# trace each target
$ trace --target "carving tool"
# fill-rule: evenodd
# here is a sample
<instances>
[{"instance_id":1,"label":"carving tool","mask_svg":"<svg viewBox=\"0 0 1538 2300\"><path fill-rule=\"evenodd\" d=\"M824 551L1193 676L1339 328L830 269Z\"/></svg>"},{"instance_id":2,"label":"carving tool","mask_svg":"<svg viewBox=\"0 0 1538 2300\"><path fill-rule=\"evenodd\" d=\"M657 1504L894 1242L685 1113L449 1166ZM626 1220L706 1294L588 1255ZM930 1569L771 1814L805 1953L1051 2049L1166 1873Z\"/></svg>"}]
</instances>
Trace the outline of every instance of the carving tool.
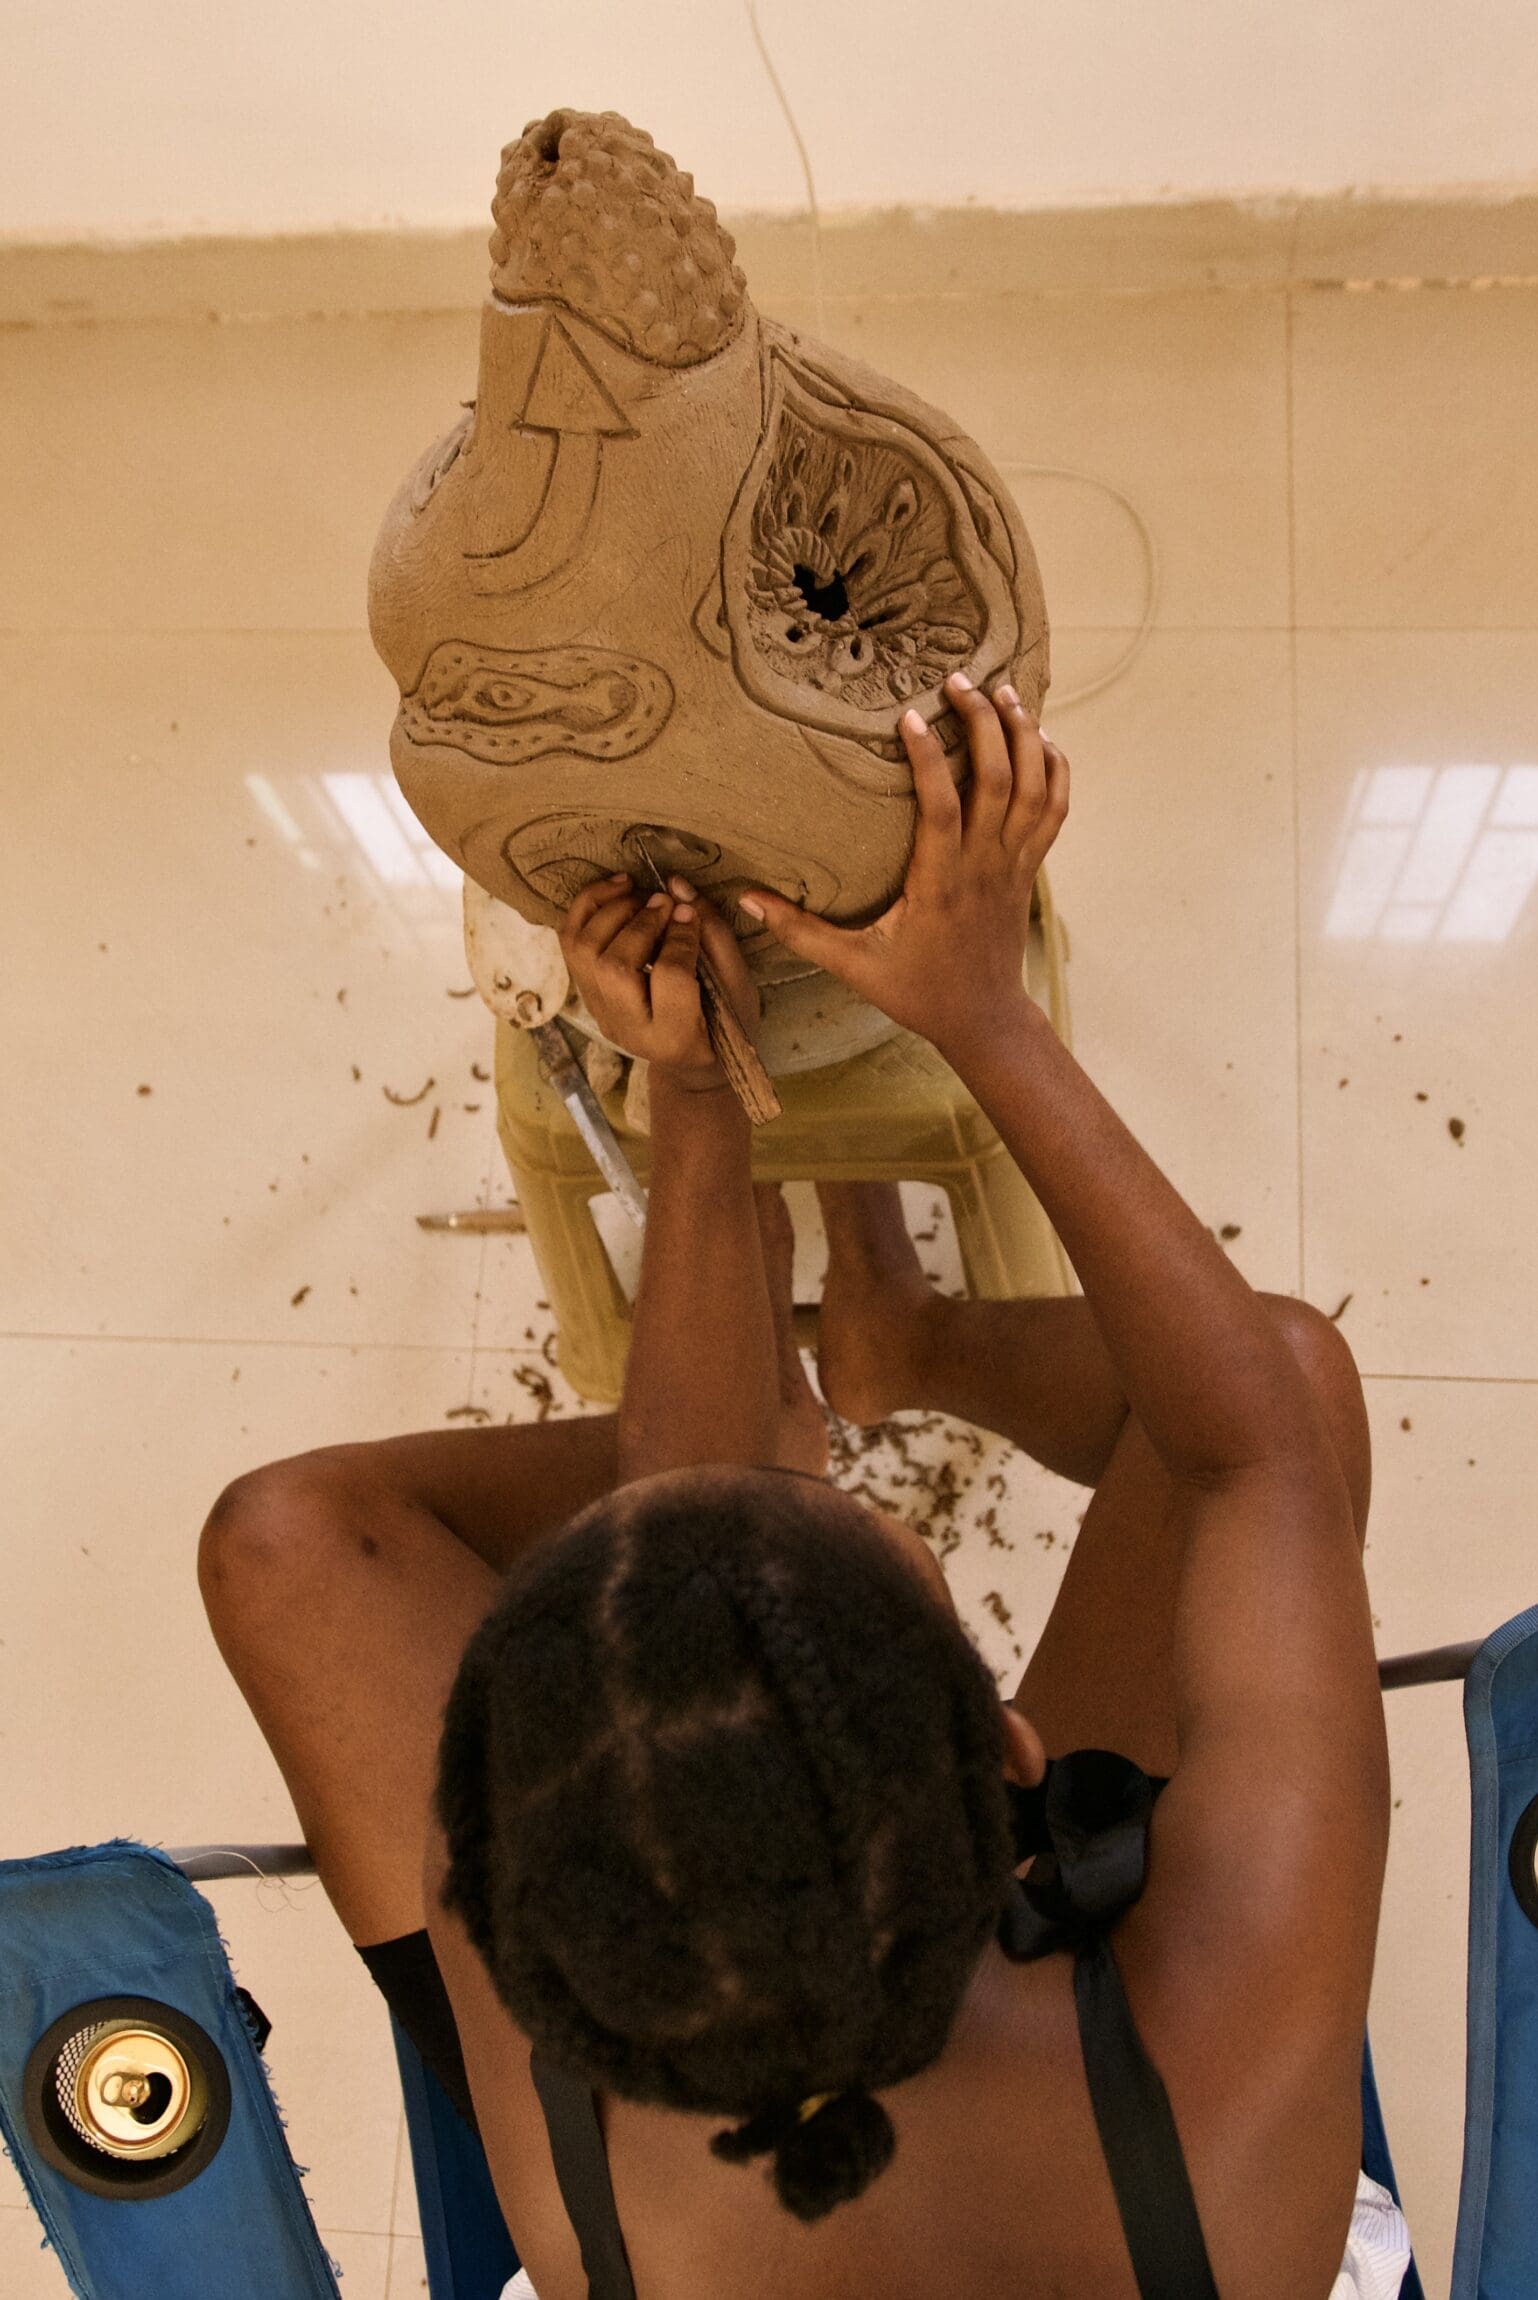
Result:
<instances>
[{"instance_id":1,"label":"carving tool","mask_svg":"<svg viewBox=\"0 0 1538 2300\"><path fill-rule=\"evenodd\" d=\"M559 1019L534 1026L529 1033L539 1050L541 1072L559 1094L595 1162L621 1206L638 1227L646 1226L647 1201L600 1103L578 1061Z\"/></svg>"},{"instance_id":2,"label":"carving tool","mask_svg":"<svg viewBox=\"0 0 1538 2300\"><path fill-rule=\"evenodd\" d=\"M438 1214L421 1214L416 1217L417 1226L430 1232L458 1232L470 1234L523 1234L526 1230L526 1223L522 1208L515 1206L475 1209Z\"/></svg>"},{"instance_id":3,"label":"carving tool","mask_svg":"<svg viewBox=\"0 0 1538 2300\"><path fill-rule=\"evenodd\" d=\"M721 976L701 942L697 965L702 1011L713 1052L741 1106L756 1127L780 1116L783 1107L752 1040L737 1016ZM633 841L659 891L670 894L668 883L644 839L636 835Z\"/></svg>"}]
</instances>

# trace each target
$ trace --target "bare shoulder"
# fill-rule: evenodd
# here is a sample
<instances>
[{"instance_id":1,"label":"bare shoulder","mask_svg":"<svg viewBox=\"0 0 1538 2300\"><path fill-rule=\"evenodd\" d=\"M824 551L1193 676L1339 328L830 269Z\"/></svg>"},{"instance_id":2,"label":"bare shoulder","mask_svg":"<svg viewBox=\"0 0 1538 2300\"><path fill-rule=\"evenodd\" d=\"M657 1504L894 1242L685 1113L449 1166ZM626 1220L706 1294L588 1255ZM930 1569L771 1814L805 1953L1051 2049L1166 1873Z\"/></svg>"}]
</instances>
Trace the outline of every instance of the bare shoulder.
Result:
<instances>
[{"instance_id":1,"label":"bare shoulder","mask_svg":"<svg viewBox=\"0 0 1538 2300\"><path fill-rule=\"evenodd\" d=\"M441 1833L432 1825L424 1865L424 1894L429 1934L454 2015L479 2130L501 2207L517 2248L543 2300L585 2300L587 2284L577 2240L561 2198L542 2109L531 2072L532 2044L498 1997L489 1974L459 1918L442 1904L442 1885L447 1866Z\"/></svg>"}]
</instances>

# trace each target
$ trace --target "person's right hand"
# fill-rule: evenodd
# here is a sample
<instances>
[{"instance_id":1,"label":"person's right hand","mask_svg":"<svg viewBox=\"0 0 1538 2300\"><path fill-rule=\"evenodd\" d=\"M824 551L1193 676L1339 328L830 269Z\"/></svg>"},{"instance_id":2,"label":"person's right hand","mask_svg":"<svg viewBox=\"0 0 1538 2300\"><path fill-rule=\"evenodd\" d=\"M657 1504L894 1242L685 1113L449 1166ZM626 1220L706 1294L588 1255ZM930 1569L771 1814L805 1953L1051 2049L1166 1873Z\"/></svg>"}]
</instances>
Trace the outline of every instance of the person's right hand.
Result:
<instances>
[{"instance_id":1,"label":"person's right hand","mask_svg":"<svg viewBox=\"0 0 1538 2300\"><path fill-rule=\"evenodd\" d=\"M721 914L685 880L673 878L670 892L643 896L626 873L617 873L580 891L565 915L559 934L569 973L604 1037L625 1053L650 1063L657 1076L691 1091L727 1091L727 1080L717 1061L704 1016L698 979L701 948L707 951L743 1025L751 1036L758 1019L758 997L733 931Z\"/></svg>"},{"instance_id":2,"label":"person's right hand","mask_svg":"<svg viewBox=\"0 0 1538 2300\"><path fill-rule=\"evenodd\" d=\"M905 712L899 726L912 768L918 813L914 845L902 894L886 913L862 929L842 929L761 888L739 897L739 908L762 920L784 948L837 977L892 1018L947 1051L981 1032L991 1033L1029 1001L1022 982L1033 881L1068 812L1069 767L1065 756L1042 736L1011 687L1000 686L991 699L958 674L946 682L947 697L966 725L971 767L971 788L964 806L938 739L916 711Z\"/></svg>"}]
</instances>

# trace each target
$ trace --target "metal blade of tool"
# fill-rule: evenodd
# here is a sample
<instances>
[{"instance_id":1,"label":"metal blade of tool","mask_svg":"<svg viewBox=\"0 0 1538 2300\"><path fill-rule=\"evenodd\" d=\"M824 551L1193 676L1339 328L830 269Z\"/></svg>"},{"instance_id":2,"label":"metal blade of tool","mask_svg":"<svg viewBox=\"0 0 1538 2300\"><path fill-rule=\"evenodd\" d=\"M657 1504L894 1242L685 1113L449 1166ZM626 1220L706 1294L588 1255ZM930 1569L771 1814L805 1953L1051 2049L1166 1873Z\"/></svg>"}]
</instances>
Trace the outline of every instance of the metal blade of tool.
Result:
<instances>
[{"instance_id":1,"label":"metal blade of tool","mask_svg":"<svg viewBox=\"0 0 1538 2300\"><path fill-rule=\"evenodd\" d=\"M648 1203L594 1091L581 1068L559 1020L534 1027L530 1034L540 1053L543 1070L564 1103L602 1175L632 1221L644 1228Z\"/></svg>"}]
</instances>

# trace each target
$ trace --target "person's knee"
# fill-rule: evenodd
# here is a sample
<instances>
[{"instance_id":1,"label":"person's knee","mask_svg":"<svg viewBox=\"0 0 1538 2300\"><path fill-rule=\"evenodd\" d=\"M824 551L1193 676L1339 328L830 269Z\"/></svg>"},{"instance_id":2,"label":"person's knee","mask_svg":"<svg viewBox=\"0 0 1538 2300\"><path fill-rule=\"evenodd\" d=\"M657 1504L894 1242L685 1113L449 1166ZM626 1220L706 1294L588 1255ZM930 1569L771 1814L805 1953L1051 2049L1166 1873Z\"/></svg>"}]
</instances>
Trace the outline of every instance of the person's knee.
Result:
<instances>
[{"instance_id":1,"label":"person's knee","mask_svg":"<svg viewBox=\"0 0 1538 2300\"><path fill-rule=\"evenodd\" d=\"M234 1479L220 1494L206 1520L199 1543L198 1576L206 1612L221 1638L242 1628L249 1630L313 1601L316 1572L324 1570L339 1533L356 1512L346 1467L332 1451L323 1450L271 1463Z\"/></svg>"},{"instance_id":2,"label":"person's knee","mask_svg":"<svg viewBox=\"0 0 1538 2300\"><path fill-rule=\"evenodd\" d=\"M1332 1439L1349 1488L1359 1540L1365 1536L1371 1477L1370 1439L1363 1389L1354 1357L1338 1326L1314 1306L1296 1297L1268 1294L1261 1296L1311 1388Z\"/></svg>"}]
</instances>

